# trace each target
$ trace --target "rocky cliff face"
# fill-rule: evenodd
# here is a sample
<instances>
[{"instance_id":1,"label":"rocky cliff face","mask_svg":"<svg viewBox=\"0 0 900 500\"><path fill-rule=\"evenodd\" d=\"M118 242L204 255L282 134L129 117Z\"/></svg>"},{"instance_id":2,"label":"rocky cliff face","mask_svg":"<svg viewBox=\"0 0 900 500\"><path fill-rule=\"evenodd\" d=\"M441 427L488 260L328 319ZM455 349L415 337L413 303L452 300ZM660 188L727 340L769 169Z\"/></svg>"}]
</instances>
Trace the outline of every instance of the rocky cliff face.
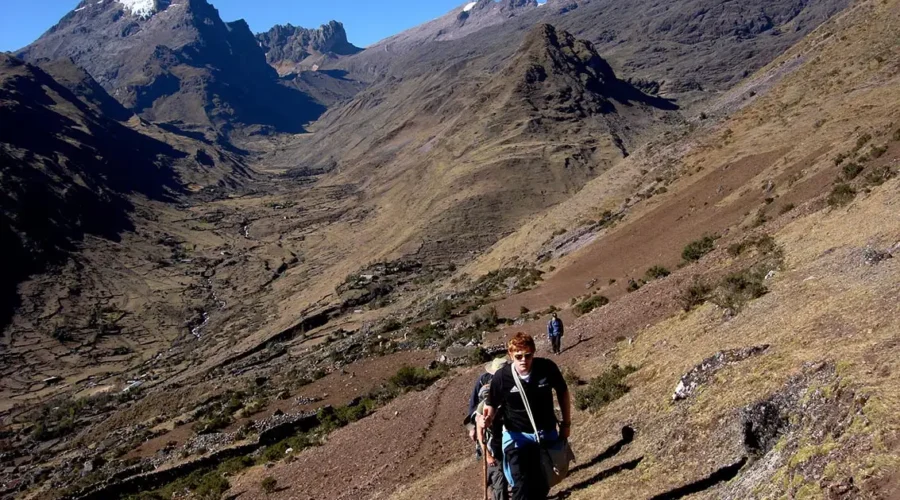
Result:
<instances>
[{"instance_id":1,"label":"rocky cliff face","mask_svg":"<svg viewBox=\"0 0 900 500\"><path fill-rule=\"evenodd\" d=\"M264 55L244 20L224 23L215 8L204 0L187 0L176 3L165 0L128 0L100 2L84 0L77 7L34 43L18 52L19 56L28 61L70 59L83 68L118 101L131 110L152 121L169 123L180 128L221 132L300 131L305 123L316 117L324 109L300 91L280 85L276 73L266 62Z\"/></svg>"},{"instance_id":2,"label":"rocky cliff face","mask_svg":"<svg viewBox=\"0 0 900 500\"><path fill-rule=\"evenodd\" d=\"M355 54L363 50L348 42L346 33L341 22L331 21L317 29L308 29L291 25L276 25L267 32L258 34L256 38L266 55L267 62L275 68L281 74L285 74L318 68L324 62L338 59L342 56Z\"/></svg>"}]
</instances>

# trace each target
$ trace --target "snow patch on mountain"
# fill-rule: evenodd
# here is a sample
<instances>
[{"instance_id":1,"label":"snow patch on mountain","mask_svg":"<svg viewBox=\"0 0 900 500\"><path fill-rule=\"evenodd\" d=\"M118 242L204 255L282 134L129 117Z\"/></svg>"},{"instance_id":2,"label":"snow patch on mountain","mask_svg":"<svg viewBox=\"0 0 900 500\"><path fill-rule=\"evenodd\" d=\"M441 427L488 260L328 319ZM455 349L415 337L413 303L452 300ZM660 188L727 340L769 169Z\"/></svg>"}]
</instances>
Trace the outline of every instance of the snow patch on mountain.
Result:
<instances>
[{"instance_id":1,"label":"snow patch on mountain","mask_svg":"<svg viewBox=\"0 0 900 500\"><path fill-rule=\"evenodd\" d=\"M476 6L477 2L478 1L473 1L464 6L463 11L466 12L470 11L470 10Z\"/></svg>"},{"instance_id":2,"label":"snow patch on mountain","mask_svg":"<svg viewBox=\"0 0 900 500\"><path fill-rule=\"evenodd\" d=\"M133 15L146 18L154 14L157 10L157 4L156 0L116 0L121 4L127 8Z\"/></svg>"}]
</instances>

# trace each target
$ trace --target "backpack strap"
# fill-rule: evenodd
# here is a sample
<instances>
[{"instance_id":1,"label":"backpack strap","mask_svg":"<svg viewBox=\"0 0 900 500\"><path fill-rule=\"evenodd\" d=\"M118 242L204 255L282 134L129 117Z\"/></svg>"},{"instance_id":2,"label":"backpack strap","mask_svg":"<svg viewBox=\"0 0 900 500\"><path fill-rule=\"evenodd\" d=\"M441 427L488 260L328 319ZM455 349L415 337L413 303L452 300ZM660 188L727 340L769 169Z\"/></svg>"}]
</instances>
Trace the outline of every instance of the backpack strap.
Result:
<instances>
[{"instance_id":1,"label":"backpack strap","mask_svg":"<svg viewBox=\"0 0 900 500\"><path fill-rule=\"evenodd\" d=\"M537 428L529 402L519 376L514 366L510 366L515 383L522 397L529 420L534 430L538 445L541 441L539 430Z\"/></svg>"}]
</instances>

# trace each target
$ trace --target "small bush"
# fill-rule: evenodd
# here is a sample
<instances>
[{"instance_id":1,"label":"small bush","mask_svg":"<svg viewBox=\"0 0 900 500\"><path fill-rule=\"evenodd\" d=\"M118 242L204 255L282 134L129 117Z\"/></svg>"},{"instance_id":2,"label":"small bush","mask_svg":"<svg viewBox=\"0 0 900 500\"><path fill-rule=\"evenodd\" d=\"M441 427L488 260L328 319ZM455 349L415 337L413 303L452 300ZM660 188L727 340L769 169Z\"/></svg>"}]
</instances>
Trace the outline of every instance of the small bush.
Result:
<instances>
[{"instance_id":1,"label":"small bush","mask_svg":"<svg viewBox=\"0 0 900 500\"><path fill-rule=\"evenodd\" d=\"M855 146L854 151L858 151L860 149L867 143L871 140L872 136L868 133L864 133L863 135L859 137L857 141Z\"/></svg>"},{"instance_id":2,"label":"small bush","mask_svg":"<svg viewBox=\"0 0 900 500\"><path fill-rule=\"evenodd\" d=\"M711 288L706 283L699 279L696 279L678 295L678 300L684 311L688 312L697 306L705 302L709 295Z\"/></svg>"},{"instance_id":3,"label":"small bush","mask_svg":"<svg viewBox=\"0 0 900 500\"><path fill-rule=\"evenodd\" d=\"M789 203L780 208L779 210L779 214L782 215L791 211L795 208L795 204Z\"/></svg>"},{"instance_id":4,"label":"small bush","mask_svg":"<svg viewBox=\"0 0 900 500\"><path fill-rule=\"evenodd\" d=\"M605 296L599 295L591 296L574 306L573 311L577 317L586 314L599 307L607 305L610 301Z\"/></svg>"},{"instance_id":5,"label":"small bush","mask_svg":"<svg viewBox=\"0 0 900 500\"><path fill-rule=\"evenodd\" d=\"M763 284L765 273L761 271L746 270L744 271L730 274L724 279L713 295L712 302L721 307L727 309L737 312L749 301L760 297L768 293L768 289Z\"/></svg>"},{"instance_id":6,"label":"small bush","mask_svg":"<svg viewBox=\"0 0 900 500\"><path fill-rule=\"evenodd\" d=\"M871 170L866 176L866 182L872 186L877 186L882 184L896 175L887 165Z\"/></svg>"},{"instance_id":7,"label":"small bush","mask_svg":"<svg viewBox=\"0 0 900 500\"><path fill-rule=\"evenodd\" d=\"M697 261L715 248L715 237L708 235L700 239L692 242L685 246L682 253L682 258L686 261Z\"/></svg>"},{"instance_id":8,"label":"small bush","mask_svg":"<svg viewBox=\"0 0 900 500\"><path fill-rule=\"evenodd\" d=\"M847 181L851 180L855 178L862 172L863 168L862 166L854 162L851 162L844 165L842 169L842 177Z\"/></svg>"},{"instance_id":9,"label":"small bush","mask_svg":"<svg viewBox=\"0 0 900 500\"><path fill-rule=\"evenodd\" d=\"M617 365L613 365L610 369L590 381L585 388L577 390L575 394L575 406L580 410L585 410L596 411L626 394L630 389L623 381L626 376L636 371L636 368L629 366L622 368Z\"/></svg>"},{"instance_id":10,"label":"small bush","mask_svg":"<svg viewBox=\"0 0 900 500\"><path fill-rule=\"evenodd\" d=\"M885 146L872 146L872 147L868 155L869 159L875 159L879 158L889 149Z\"/></svg>"},{"instance_id":11,"label":"small bush","mask_svg":"<svg viewBox=\"0 0 900 500\"><path fill-rule=\"evenodd\" d=\"M563 371L563 376L568 386L572 387L581 386L584 382L572 369L568 368Z\"/></svg>"},{"instance_id":12,"label":"small bush","mask_svg":"<svg viewBox=\"0 0 900 500\"><path fill-rule=\"evenodd\" d=\"M389 318L382 326L380 330L381 334L392 332L398 330L402 327L402 323L395 318Z\"/></svg>"},{"instance_id":13,"label":"small bush","mask_svg":"<svg viewBox=\"0 0 900 500\"><path fill-rule=\"evenodd\" d=\"M892 140L895 141L900 141L900 129L898 129L893 133L892 138Z\"/></svg>"},{"instance_id":14,"label":"small bush","mask_svg":"<svg viewBox=\"0 0 900 500\"><path fill-rule=\"evenodd\" d=\"M775 241L769 234L756 237L752 237L746 240L730 245L727 250L732 257L737 257L750 248L755 247L760 254L765 255L770 255L779 250Z\"/></svg>"},{"instance_id":15,"label":"small bush","mask_svg":"<svg viewBox=\"0 0 900 500\"><path fill-rule=\"evenodd\" d=\"M529 313L531 311L525 306L520 306L519 312L521 316Z\"/></svg>"},{"instance_id":16,"label":"small bush","mask_svg":"<svg viewBox=\"0 0 900 500\"><path fill-rule=\"evenodd\" d=\"M642 287L645 283L640 280L636 280L630 277L628 283L625 290L629 293L636 291Z\"/></svg>"},{"instance_id":17,"label":"small bush","mask_svg":"<svg viewBox=\"0 0 900 500\"><path fill-rule=\"evenodd\" d=\"M855 198L856 192L852 187L844 183L840 183L836 185L828 196L827 201L828 205L832 207L840 207L848 205Z\"/></svg>"},{"instance_id":18,"label":"small bush","mask_svg":"<svg viewBox=\"0 0 900 500\"><path fill-rule=\"evenodd\" d=\"M445 320L450 319L453 315L453 303L448 300L441 300L436 304L434 312L433 317L438 320Z\"/></svg>"},{"instance_id":19,"label":"small bush","mask_svg":"<svg viewBox=\"0 0 900 500\"><path fill-rule=\"evenodd\" d=\"M269 494L274 493L277 489L277 480L270 476L266 476L260 483L260 488L265 494Z\"/></svg>"},{"instance_id":20,"label":"small bush","mask_svg":"<svg viewBox=\"0 0 900 500\"><path fill-rule=\"evenodd\" d=\"M671 274L669 270L663 266L655 265L647 270L645 275L648 280L652 280L656 279L663 278Z\"/></svg>"},{"instance_id":21,"label":"small bush","mask_svg":"<svg viewBox=\"0 0 900 500\"><path fill-rule=\"evenodd\" d=\"M429 386L446 374L446 369L437 368L433 370L422 368L407 366L403 366L390 379L390 383L401 389L409 389L420 390Z\"/></svg>"}]
</instances>

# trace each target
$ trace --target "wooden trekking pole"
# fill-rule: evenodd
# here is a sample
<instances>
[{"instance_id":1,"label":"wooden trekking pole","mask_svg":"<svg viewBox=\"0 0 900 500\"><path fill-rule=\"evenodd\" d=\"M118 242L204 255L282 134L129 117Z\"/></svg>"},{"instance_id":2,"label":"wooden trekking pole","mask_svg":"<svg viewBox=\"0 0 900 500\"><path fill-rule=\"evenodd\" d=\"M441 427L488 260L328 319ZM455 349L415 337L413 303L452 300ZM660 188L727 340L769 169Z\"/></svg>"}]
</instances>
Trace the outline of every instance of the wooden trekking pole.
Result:
<instances>
[{"instance_id":1,"label":"wooden trekking pole","mask_svg":"<svg viewBox=\"0 0 900 500\"><path fill-rule=\"evenodd\" d=\"M488 474L488 450L484 438L485 434L483 425L478 425L477 437L482 450L483 462L484 493L484 500L490 500L490 482Z\"/></svg>"}]
</instances>

